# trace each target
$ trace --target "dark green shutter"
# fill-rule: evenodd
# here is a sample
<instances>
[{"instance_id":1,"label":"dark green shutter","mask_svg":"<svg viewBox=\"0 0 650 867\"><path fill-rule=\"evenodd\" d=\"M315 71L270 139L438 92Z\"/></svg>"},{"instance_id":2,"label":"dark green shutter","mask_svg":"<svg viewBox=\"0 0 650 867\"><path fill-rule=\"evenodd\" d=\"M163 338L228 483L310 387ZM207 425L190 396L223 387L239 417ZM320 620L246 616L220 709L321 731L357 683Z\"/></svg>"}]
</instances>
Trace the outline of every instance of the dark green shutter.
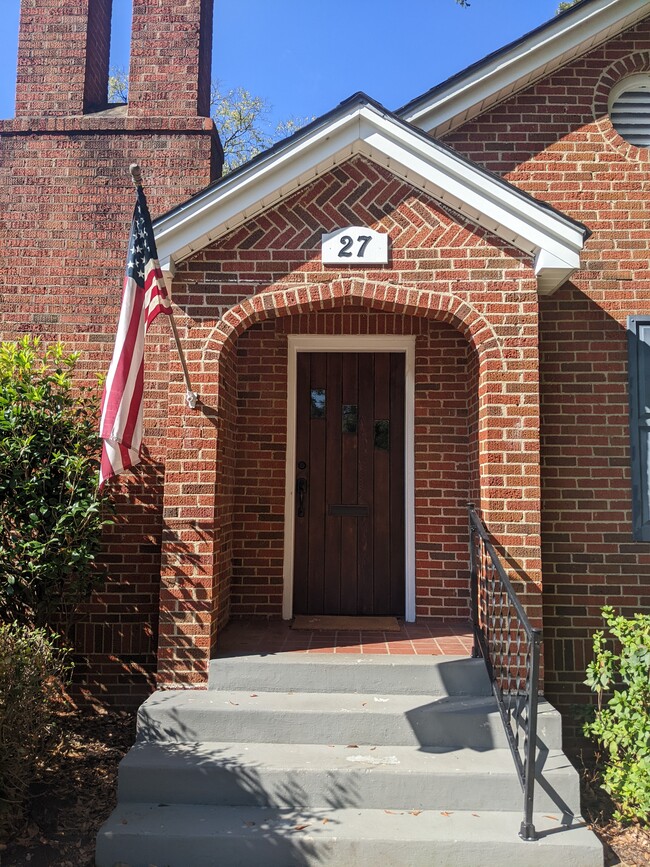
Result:
<instances>
[{"instance_id":1,"label":"dark green shutter","mask_svg":"<svg viewBox=\"0 0 650 867\"><path fill-rule=\"evenodd\" d=\"M650 541L650 478L648 469L650 448L650 317L639 317L628 318L629 393L630 406L631 463L632 475L633 523L633 538L640 541Z\"/></svg>"}]
</instances>

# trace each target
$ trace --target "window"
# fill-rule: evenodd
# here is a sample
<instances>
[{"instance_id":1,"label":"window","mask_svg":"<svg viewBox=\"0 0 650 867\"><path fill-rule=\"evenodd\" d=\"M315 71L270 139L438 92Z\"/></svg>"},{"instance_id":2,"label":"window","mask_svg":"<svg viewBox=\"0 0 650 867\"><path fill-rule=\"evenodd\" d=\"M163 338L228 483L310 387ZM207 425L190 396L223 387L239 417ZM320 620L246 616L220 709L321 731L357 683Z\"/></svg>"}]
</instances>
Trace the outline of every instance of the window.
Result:
<instances>
[{"instance_id":1,"label":"window","mask_svg":"<svg viewBox=\"0 0 650 867\"><path fill-rule=\"evenodd\" d=\"M650 147L650 74L638 74L629 77L620 82L612 91L609 101L609 113L612 124L620 136L629 143L638 147Z\"/></svg>"},{"instance_id":2,"label":"window","mask_svg":"<svg viewBox=\"0 0 650 867\"><path fill-rule=\"evenodd\" d=\"M311 394L310 417L313 419L324 419L326 416L326 390L323 388L311 389Z\"/></svg>"},{"instance_id":3,"label":"window","mask_svg":"<svg viewBox=\"0 0 650 867\"><path fill-rule=\"evenodd\" d=\"M637 316L628 318L628 344L631 455L633 522L634 539L640 541L650 541L650 478L648 464L650 452L650 317Z\"/></svg>"}]
</instances>

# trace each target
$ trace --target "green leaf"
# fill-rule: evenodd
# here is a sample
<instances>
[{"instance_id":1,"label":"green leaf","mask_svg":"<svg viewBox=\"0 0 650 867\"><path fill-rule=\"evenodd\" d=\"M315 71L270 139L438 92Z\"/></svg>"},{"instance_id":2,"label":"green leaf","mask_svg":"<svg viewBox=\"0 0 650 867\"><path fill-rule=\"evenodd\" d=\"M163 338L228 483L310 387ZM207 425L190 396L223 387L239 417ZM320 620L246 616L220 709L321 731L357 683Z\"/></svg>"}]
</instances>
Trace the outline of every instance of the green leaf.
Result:
<instances>
[{"instance_id":1,"label":"green leaf","mask_svg":"<svg viewBox=\"0 0 650 867\"><path fill-rule=\"evenodd\" d=\"M27 335L19 341L0 343L0 620L15 620L28 625L44 625L55 621L61 610L72 611L103 578L94 561L104 527L110 522L110 502L97 492L97 469L100 447L98 435L99 396L95 387L80 387L75 375L79 353L69 353L61 343L47 346Z\"/></svg>"},{"instance_id":2,"label":"green leaf","mask_svg":"<svg viewBox=\"0 0 650 867\"><path fill-rule=\"evenodd\" d=\"M631 620L618 615L610 605L602 608L602 614L609 631L609 638L605 639L603 631L597 631L593 637L594 659L588 664L586 683L599 695L615 686L603 707L599 706L593 720L584 725L583 731L606 750L603 787L611 796L617 808L615 815L622 822L637 821L648 824L650 812L650 615L637 613Z\"/></svg>"}]
</instances>

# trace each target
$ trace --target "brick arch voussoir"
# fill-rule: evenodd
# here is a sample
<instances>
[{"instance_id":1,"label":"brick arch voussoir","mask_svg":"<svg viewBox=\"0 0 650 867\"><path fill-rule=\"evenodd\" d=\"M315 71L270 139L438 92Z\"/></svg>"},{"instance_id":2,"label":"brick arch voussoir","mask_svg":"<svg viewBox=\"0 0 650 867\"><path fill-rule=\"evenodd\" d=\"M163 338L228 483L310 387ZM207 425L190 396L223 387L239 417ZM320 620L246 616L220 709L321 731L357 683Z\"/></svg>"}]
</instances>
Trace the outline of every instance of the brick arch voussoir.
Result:
<instances>
[{"instance_id":1,"label":"brick arch voussoir","mask_svg":"<svg viewBox=\"0 0 650 867\"><path fill-rule=\"evenodd\" d=\"M334 280L329 283L287 288L271 289L243 301L228 309L209 334L204 349L204 362L212 361L225 350L229 351L233 349L240 334L255 324L274 318L357 305L380 311L435 319L451 325L462 334L477 352L481 361L494 360L504 363L500 344L492 326L482 313L465 300L451 293L356 278Z\"/></svg>"},{"instance_id":2,"label":"brick arch voussoir","mask_svg":"<svg viewBox=\"0 0 650 867\"><path fill-rule=\"evenodd\" d=\"M645 50L633 53L617 59L603 70L594 89L592 108L594 120L599 131L607 146L621 154L625 158L642 162L650 162L650 149L636 146L624 140L614 128L609 117L609 97L614 86L623 79L631 75L639 73L650 73L650 51Z\"/></svg>"}]
</instances>

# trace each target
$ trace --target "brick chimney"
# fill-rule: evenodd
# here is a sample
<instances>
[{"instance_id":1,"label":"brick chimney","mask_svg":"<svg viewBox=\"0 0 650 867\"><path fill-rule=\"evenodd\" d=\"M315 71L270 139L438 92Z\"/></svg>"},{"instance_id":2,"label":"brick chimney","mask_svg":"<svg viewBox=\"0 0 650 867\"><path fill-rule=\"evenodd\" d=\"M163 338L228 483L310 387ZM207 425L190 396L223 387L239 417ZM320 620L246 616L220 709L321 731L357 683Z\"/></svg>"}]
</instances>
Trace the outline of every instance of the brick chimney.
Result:
<instances>
[{"instance_id":1,"label":"brick chimney","mask_svg":"<svg viewBox=\"0 0 650 867\"><path fill-rule=\"evenodd\" d=\"M106 108L110 44L112 0L22 0L19 37L16 97L16 117L35 118L89 114ZM209 117L213 0L133 0L128 116L134 117Z\"/></svg>"},{"instance_id":2,"label":"brick chimney","mask_svg":"<svg viewBox=\"0 0 650 867\"><path fill-rule=\"evenodd\" d=\"M153 217L180 203L219 176L222 150L209 111L212 0L134 0L130 104L106 111L112 0L21 0L16 118L0 121L0 246L6 254L0 279L3 306L0 338L14 340L27 333L40 334L46 343L61 339L70 350L80 350L87 379L107 370L118 318L126 245L135 196L127 166L139 161ZM148 443L151 459L148 468L118 503L121 533L107 536L104 552L110 580L91 604L75 633L74 644L80 660L75 675L88 693L117 703L136 704L147 694L157 666L162 523L160 509L167 442L153 434ZM164 430L168 418L168 377L172 367L167 322L149 333L145 423L149 431Z\"/></svg>"},{"instance_id":3,"label":"brick chimney","mask_svg":"<svg viewBox=\"0 0 650 867\"><path fill-rule=\"evenodd\" d=\"M129 116L155 115L171 117L188 116L209 116L212 43L213 0L134 0L129 85Z\"/></svg>"},{"instance_id":4,"label":"brick chimney","mask_svg":"<svg viewBox=\"0 0 650 867\"><path fill-rule=\"evenodd\" d=\"M112 0L33 0L22 0L19 33L16 96L16 117L43 117L79 115L106 106L110 39Z\"/></svg>"}]
</instances>

